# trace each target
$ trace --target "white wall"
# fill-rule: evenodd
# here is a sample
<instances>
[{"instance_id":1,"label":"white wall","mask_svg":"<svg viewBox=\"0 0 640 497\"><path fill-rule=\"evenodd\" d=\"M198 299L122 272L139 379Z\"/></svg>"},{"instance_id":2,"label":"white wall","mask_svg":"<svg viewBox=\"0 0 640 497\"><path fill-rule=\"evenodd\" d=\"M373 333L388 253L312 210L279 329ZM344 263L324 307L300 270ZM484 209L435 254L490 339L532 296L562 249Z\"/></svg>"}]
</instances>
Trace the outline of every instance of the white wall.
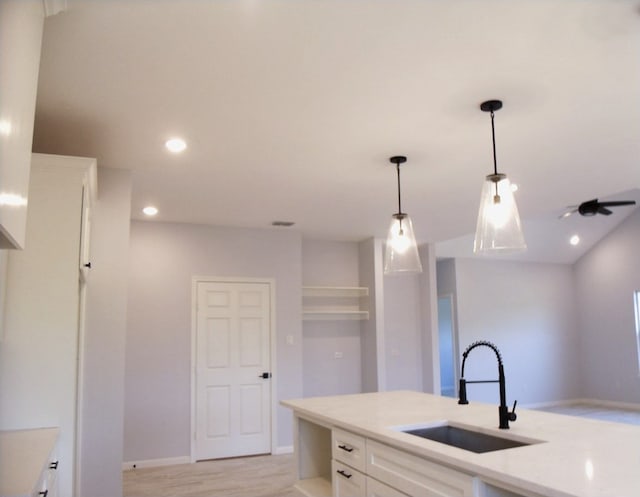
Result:
<instances>
[{"instance_id":1,"label":"white wall","mask_svg":"<svg viewBox=\"0 0 640 497\"><path fill-rule=\"evenodd\" d=\"M315 396L361 393L361 330L360 321L354 320L336 319L338 320L308 320L303 322L303 392L305 397ZM303 239L302 244L302 270L303 286L359 286L359 252L357 243Z\"/></svg>"},{"instance_id":2,"label":"white wall","mask_svg":"<svg viewBox=\"0 0 640 497\"><path fill-rule=\"evenodd\" d=\"M582 396L599 399L626 402L640 402L640 380L635 332L634 309L632 297L634 291L640 290L640 267L638 263L640 240L640 210L636 210L611 233L596 245L575 264L575 285L579 322Z\"/></svg>"},{"instance_id":3,"label":"white wall","mask_svg":"<svg viewBox=\"0 0 640 497\"><path fill-rule=\"evenodd\" d=\"M302 397L301 289L302 280L300 235L293 231L213 227L186 224L134 221L131 225L131 239L125 384L125 434L124 461L131 461L190 456L190 349L192 299L191 284L193 276L263 277L276 279L277 371L275 375L278 399ZM278 406L277 445L283 447L292 445L292 417L289 410ZM293 345L286 344L287 334L293 337Z\"/></svg>"},{"instance_id":4,"label":"white wall","mask_svg":"<svg viewBox=\"0 0 640 497\"><path fill-rule=\"evenodd\" d=\"M88 277L86 301L86 314L82 400L81 410L82 416L80 458L80 477L77 495L84 497L116 497L122 494L123 423L125 342L127 302L129 231L131 184L131 173L125 170L98 168L98 197L93 209L91 235L91 256L92 268Z\"/></svg>"},{"instance_id":5,"label":"white wall","mask_svg":"<svg viewBox=\"0 0 640 497\"><path fill-rule=\"evenodd\" d=\"M579 395L578 378L579 360L577 356L578 340L576 328L572 267L567 265L524 263L470 259L455 259L460 353L475 340L487 340L496 344L502 353L507 381L507 399L511 404L515 398L523 404L574 398ZM497 361L489 348L477 348L470 354L465 367L465 376L468 380L497 378ZM496 403L499 399L497 384L475 384L468 387L468 398Z\"/></svg>"}]
</instances>

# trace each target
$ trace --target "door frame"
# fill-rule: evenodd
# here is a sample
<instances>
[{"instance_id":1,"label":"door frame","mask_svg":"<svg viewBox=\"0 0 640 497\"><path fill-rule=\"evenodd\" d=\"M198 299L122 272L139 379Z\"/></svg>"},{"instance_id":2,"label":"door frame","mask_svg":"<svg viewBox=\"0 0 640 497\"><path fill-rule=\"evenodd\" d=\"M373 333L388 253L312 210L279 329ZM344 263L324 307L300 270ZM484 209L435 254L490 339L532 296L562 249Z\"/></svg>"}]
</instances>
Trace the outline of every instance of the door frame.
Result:
<instances>
[{"instance_id":1,"label":"door frame","mask_svg":"<svg viewBox=\"0 0 640 497\"><path fill-rule=\"evenodd\" d=\"M269 353L271 377L270 386L271 405L270 410L271 417L270 430L270 447L272 455L277 452L277 409L276 382L278 378L277 374L276 353L275 283L275 279L265 278L230 277L200 276L192 276L192 295L191 342L191 398L190 443L190 463L196 463L196 399L197 393L196 386L197 328L197 291L198 283L254 283L265 284L269 285L270 303L270 348Z\"/></svg>"},{"instance_id":2,"label":"door frame","mask_svg":"<svg viewBox=\"0 0 640 497\"><path fill-rule=\"evenodd\" d=\"M452 339L453 369L454 367L454 393L458 396L458 383L460 376L460 367L458 339L457 311L455 306L456 302L455 295L451 292L440 294L437 295L437 300L444 299L448 299L450 303L450 316ZM440 353L439 344L439 339L438 342L438 369L440 368L439 351ZM439 338L439 321L438 324L438 328L437 332ZM441 381L439 387L441 390Z\"/></svg>"}]
</instances>

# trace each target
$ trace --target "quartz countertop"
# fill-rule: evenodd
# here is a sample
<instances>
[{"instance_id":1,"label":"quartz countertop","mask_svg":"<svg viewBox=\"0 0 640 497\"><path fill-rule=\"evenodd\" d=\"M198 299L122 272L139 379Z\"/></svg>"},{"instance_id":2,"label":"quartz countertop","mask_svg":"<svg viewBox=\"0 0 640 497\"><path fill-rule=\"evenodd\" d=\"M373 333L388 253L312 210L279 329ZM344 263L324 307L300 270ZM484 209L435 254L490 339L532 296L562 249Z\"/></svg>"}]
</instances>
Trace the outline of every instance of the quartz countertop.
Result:
<instances>
[{"instance_id":1,"label":"quartz countertop","mask_svg":"<svg viewBox=\"0 0 640 497\"><path fill-rule=\"evenodd\" d=\"M281 401L282 405L291 408L298 415L325 425L344 429L450 466L481 478L489 483L525 492L551 497L640 497L640 426L629 425L517 408L518 421L511 422L508 430L498 430L498 406L472 401L467 405L458 405L456 399L409 391L393 391ZM445 421L474 430L523 441L538 442L526 446L479 454L400 432L398 428L437 424Z\"/></svg>"}]
</instances>

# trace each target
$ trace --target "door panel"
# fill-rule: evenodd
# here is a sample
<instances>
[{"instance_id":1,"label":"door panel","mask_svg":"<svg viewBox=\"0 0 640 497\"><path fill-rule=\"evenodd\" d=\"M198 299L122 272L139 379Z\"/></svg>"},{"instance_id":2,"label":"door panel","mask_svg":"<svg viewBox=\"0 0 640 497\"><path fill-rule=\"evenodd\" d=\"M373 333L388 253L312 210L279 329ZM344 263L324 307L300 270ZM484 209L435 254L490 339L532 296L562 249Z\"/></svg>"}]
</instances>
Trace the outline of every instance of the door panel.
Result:
<instances>
[{"instance_id":1,"label":"door panel","mask_svg":"<svg viewBox=\"0 0 640 497\"><path fill-rule=\"evenodd\" d=\"M196 460L257 454L270 452L271 440L270 425L271 388L269 378L261 378L262 373L270 371L270 286L266 283L198 282L197 287L196 363Z\"/></svg>"}]
</instances>

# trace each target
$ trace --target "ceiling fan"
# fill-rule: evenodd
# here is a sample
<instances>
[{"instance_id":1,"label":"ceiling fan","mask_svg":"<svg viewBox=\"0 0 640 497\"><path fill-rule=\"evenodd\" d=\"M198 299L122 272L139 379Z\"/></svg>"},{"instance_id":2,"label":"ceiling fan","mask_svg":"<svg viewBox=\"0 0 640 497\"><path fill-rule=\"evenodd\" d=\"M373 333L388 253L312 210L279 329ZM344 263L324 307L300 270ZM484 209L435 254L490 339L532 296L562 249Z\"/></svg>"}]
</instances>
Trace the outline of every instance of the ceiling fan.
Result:
<instances>
[{"instance_id":1,"label":"ceiling fan","mask_svg":"<svg viewBox=\"0 0 640 497\"><path fill-rule=\"evenodd\" d=\"M636 201L632 200L618 201L605 201L601 202L597 199L593 199L582 203L576 206L570 206L566 212L560 216L561 219L565 218L576 212L583 216L589 217L594 216L597 214L608 215L612 215L612 211L608 208L613 207L631 205L635 205Z\"/></svg>"}]
</instances>

